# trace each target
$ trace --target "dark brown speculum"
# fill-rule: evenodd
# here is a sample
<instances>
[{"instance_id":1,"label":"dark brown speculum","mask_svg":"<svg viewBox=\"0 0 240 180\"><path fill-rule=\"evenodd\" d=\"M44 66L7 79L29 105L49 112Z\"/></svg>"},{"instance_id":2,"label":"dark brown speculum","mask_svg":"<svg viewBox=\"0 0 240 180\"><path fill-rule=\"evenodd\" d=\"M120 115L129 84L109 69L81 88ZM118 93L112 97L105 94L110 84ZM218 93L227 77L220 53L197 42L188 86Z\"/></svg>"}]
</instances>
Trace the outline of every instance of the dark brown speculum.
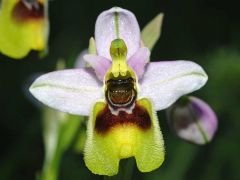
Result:
<instances>
[{"instance_id":1,"label":"dark brown speculum","mask_svg":"<svg viewBox=\"0 0 240 180\"><path fill-rule=\"evenodd\" d=\"M121 78L113 79L109 79L106 83L106 85L107 89L105 93L106 99L108 103L113 109L125 107L129 107L133 104L136 99L137 93L135 89L135 81L133 78L129 77L119 77Z\"/></svg>"},{"instance_id":2,"label":"dark brown speculum","mask_svg":"<svg viewBox=\"0 0 240 180\"><path fill-rule=\"evenodd\" d=\"M19 0L14 7L12 13L12 15L15 20L19 22L24 22L30 20L35 20L42 19L44 16L44 7L43 3L38 0Z\"/></svg>"}]
</instances>

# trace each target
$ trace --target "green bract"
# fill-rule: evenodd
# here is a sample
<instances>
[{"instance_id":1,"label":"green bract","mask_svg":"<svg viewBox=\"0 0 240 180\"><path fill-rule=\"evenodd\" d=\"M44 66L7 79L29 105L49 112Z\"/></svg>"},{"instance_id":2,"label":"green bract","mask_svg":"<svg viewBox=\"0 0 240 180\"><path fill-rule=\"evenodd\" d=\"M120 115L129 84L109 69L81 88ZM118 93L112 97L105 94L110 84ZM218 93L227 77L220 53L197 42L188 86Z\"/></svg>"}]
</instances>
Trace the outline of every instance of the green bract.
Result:
<instances>
[{"instance_id":1,"label":"green bract","mask_svg":"<svg viewBox=\"0 0 240 180\"><path fill-rule=\"evenodd\" d=\"M164 17L163 13L161 13L159 14L145 26L141 33L141 37L144 44L147 47L151 50L152 50L154 46L160 37L161 33L162 24L163 18Z\"/></svg>"}]
</instances>

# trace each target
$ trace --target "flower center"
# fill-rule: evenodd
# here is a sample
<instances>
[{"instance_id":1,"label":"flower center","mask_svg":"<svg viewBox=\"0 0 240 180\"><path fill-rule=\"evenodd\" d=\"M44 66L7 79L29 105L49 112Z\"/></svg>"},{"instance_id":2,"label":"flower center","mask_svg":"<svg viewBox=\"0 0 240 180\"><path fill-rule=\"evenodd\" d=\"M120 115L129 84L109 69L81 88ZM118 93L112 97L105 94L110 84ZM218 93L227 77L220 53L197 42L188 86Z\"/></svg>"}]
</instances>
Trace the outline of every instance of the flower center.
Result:
<instances>
[{"instance_id":1,"label":"flower center","mask_svg":"<svg viewBox=\"0 0 240 180\"><path fill-rule=\"evenodd\" d=\"M106 100L108 103L113 109L124 108L132 107L132 106L135 101L137 96L136 79L135 73L133 71L128 65L126 61L127 52L127 48L123 40L121 39L114 39L116 40L112 41L110 49L110 53L112 58L112 64L105 77L105 94Z\"/></svg>"},{"instance_id":2,"label":"flower center","mask_svg":"<svg viewBox=\"0 0 240 180\"><path fill-rule=\"evenodd\" d=\"M137 94L137 93L134 87L135 87L135 82L133 78L129 77L121 77L123 78L111 79L106 82L107 90L105 95L108 103L114 108L121 107L130 107L134 102L136 98Z\"/></svg>"}]
</instances>

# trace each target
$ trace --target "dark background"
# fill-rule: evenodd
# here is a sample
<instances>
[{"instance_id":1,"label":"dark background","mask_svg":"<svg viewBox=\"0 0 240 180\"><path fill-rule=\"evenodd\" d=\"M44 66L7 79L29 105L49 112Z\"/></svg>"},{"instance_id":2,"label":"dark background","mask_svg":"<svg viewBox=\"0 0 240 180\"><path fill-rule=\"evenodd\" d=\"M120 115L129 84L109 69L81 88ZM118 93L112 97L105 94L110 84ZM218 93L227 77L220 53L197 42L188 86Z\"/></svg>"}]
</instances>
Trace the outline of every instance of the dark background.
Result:
<instances>
[{"instance_id":1,"label":"dark background","mask_svg":"<svg viewBox=\"0 0 240 180\"><path fill-rule=\"evenodd\" d=\"M193 94L207 101L217 113L219 120L219 128L213 141L205 146L196 146L185 142L177 138L170 130L166 122L165 111L158 112L161 127L164 135L166 147L166 159L161 168L153 172L144 174L139 173L136 167L134 171L134 178L143 179L182 180L194 179L199 180L235 180L240 179L240 160L239 156L240 150L240 122L239 118L240 86L240 14L238 1L212 0L150 0L140 1L134 0L130 1L68 0L53 0L48 3L51 27L49 43L49 54L43 59L39 59L36 52L32 52L24 60L16 60L0 55L0 179L12 180L17 179L31 180L35 178L36 173L42 169L44 154L42 136L42 130L41 111L28 100L24 94L24 86L28 78L35 73L53 71L59 58L65 58L68 67L72 67L75 59L80 52L87 47L89 38L93 36L95 21L99 13L114 6L119 6L130 10L136 15L141 28L156 15L161 11L165 14L161 38L153 49L151 57L152 60L186 59L192 60L203 66L209 76L209 80L206 86L199 91ZM99 179L103 177L92 175L85 166L81 154L74 153L70 148L64 155L61 162L59 179Z\"/></svg>"}]
</instances>

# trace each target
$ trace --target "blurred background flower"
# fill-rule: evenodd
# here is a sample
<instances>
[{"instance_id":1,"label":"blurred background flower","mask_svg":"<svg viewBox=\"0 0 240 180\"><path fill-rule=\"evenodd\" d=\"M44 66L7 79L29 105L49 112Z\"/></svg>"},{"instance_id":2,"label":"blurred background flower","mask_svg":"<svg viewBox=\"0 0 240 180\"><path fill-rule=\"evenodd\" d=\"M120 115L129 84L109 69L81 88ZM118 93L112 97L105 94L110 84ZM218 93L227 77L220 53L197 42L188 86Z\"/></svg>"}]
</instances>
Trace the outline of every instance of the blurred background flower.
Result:
<instances>
[{"instance_id":1,"label":"blurred background flower","mask_svg":"<svg viewBox=\"0 0 240 180\"><path fill-rule=\"evenodd\" d=\"M132 177L136 179L188 180L192 179L203 180L240 179L239 162L237 157L240 147L239 140L240 136L239 105L240 98L239 94L240 84L239 80L240 72L240 27L237 1L231 0L227 2L222 0L216 1L210 0L192 1L188 0L156 1L152 0L146 1L86 1L72 0L68 2L60 0L50 2L49 16L51 24L51 35L49 43L50 54L40 61L35 61L38 57L36 53L31 53L22 61L9 61L8 57L0 55L0 142L0 179L18 179L31 180L35 178L36 172L40 172L43 166L44 152L42 133L41 111L25 98L22 91L22 85L29 76L37 72L46 72L55 70L56 61L60 58L65 58L67 67L72 67L78 54L88 46L89 37L93 34L95 20L98 14L104 10L116 5L133 11L139 21L141 28L160 12L164 12L164 19L161 39L157 43L152 52L151 59L191 59L203 66L209 77L209 81L203 89L193 94L208 103L216 111L219 121L218 129L212 142L201 147L179 140L169 129L164 110L158 113L165 140L167 154L165 162L161 168L151 173L141 175L135 167ZM78 146L72 143L63 155L59 169L59 179L102 179L102 177L93 175L84 165L82 155L78 150ZM80 150L84 138L80 138L79 145Z\"/></svg>"},{"instance_id":2,"label":"blurred background flower","mask_svg":"<svg viewBox=\"0 0 240 180\"><path fill-rule=\"evenodd\" d=\"M32 50L42 51L47 50L47 44L49 27L48 16L48 0L2 0L1 2L0 19L0 52L12 58L19 59L24 57Z\"/></svg>"},{"instance_id":3,"label":"blurred background flower","mask_svg":"<svg viewBox=\"0 0 240 180\"><path fill-rule=\"evenodd\" d=\"M218 121L215 113L209 105L201 99L194 97L183 96L169 108L168 108L167 112L167 116L168 120L170 126L176 134L179 137L187 141L200 145L206 144L210 142L213 138L214 134L216 133Z\"/></svg>"}]
</instances>

